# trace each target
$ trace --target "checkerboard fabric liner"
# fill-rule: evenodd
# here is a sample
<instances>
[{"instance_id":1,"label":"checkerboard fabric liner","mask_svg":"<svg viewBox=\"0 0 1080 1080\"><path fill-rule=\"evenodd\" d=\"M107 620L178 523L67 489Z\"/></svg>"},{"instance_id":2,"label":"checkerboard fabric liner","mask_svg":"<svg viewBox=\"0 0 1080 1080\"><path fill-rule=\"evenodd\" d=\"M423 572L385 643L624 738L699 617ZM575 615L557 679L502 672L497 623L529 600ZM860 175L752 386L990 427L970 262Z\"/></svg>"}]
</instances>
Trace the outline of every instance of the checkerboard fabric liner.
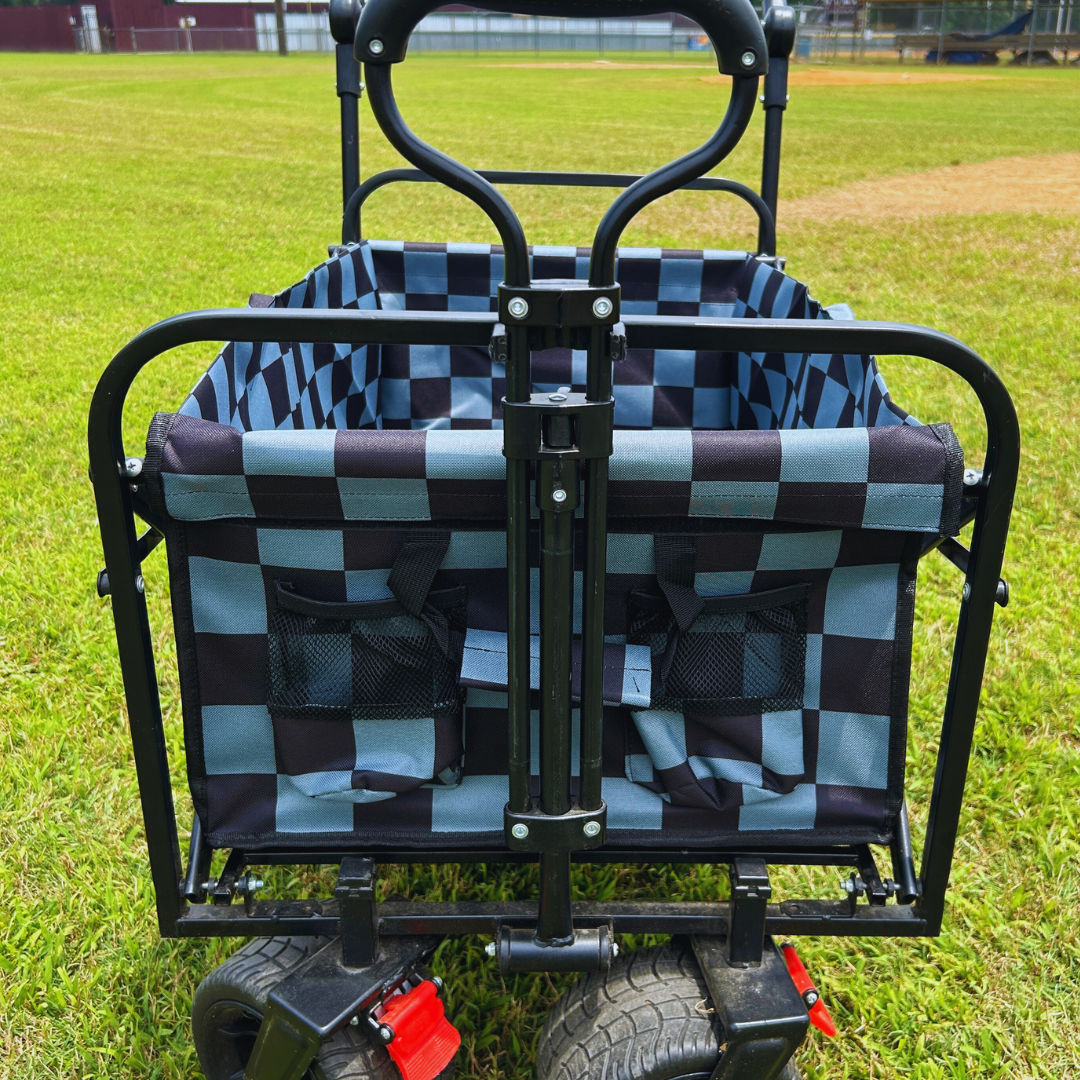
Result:
<instances>
[{"instance_id":1,"label":"checkerboard fabric liner","mask_svg":"<svg viewBox=\"0 0 1080 1080\"><path fill-rule=\"evenodd\" d=\"M346 428L500 428L504 379L485 350L468 347L412 346L362 346L271 342L228 344L181 408L183 413L248 430ZM817 354L735 354L638 349L614 368L617 427L645 429L665 427L724 430L874 427L913 422L891 400L872 356ZM347 308L401 310L495 311L497 287L504 273L500 247L470 244L430 244L372 241L344 247L299 283L260 303L280 308ZM616 267L626 314L827 319L833 316L809 296L806 286L742 252L621 249ZM535 390L585 389L585 353L556 348L534 356ZM532 271L535 278L587 278L588 254L586 249L541 247L532 249Z\"/></svg>"},{"instance_id":2,"label":"checkerboard fabric liner","mask_svg":"<svg viewBox=\"0 0 1080 1080\"><path fill-rule=\"evenodd\" d=\"M616 431L610 467L609 515L613 517L660 517L782 521L810 525L956 534L959 526L962 452L949 424L829 430L806 429L756 432L667 430L649 432ZM150 432L148 454L153 509L179 520L238 519L337 521L395 521L498 520L505 516L505 462L500 431L238 431L234 428L180 414L159 414Z\"/></svg>"},{"instance_id":3,"label":"checkerboard fabric liner","mask_svg":"<svg viewBox=\"0 0 1080 1080\"><path fill-rule=\"evenodd\" d=\"M505 497L497 415L480 424L432 411L403 423L379 410L400 400L382 384L388 358L336 347L284 343L265 367L261 346L228 346L178 415L160 414L152 423L144 472L150 498L166 525L191 790L211 843L217 847L388 843L403 847L501 846L507 778ZM684 410L676 429L648 431L621 424L612 465L605 620L603 795L609 807L609 846L889 842L902 796L915 570L926 534L955 535L960 517L962 453L948 425L921 426L891 404L870 358L843 358L845 405L829 391L807 398L809 356L795 373L785 358L716 356L712 369L756 371L757 382L732 378L712 429ZM431 596L458 589L467 599L461 670L461 761L439 769L431 718L385 722L281 719L268 709L269 621L278 588L330 606L391 599L390 571L406 543L434 530L448 537ZM632 593L661 597L653 545L668 532L691 547L693 589L702 597L799 596L797 685L772 699L758 691L726 701L723 715L672 712L655 706L663 682L657 656L631 635ZM378 276L382 306L434 304L444 279L417 277L411 254L440 256L455 290L442 298L449 307L489 293L502 268L488 249L383 244L354 246L278 297L278 303L370 304ZM654 299L625 295L666 314L668 304L747 306L745 312L822 314L797 283L742 256L632 254L654 270ZM744 670L768 673L778 644L761 630L745 634ZM667 262L698 263L696 301L677 291ZM665 383L616 384L649 386L654 421ZM576 567L575 633L580 633L581 566ZM538 715L533 712L533 775L538 774ZM531 634L540 632L533 570ZM692 354L679 360L687 373L706 366ZM535 259L576 259L581 255L535 253ZM552 387L571 382L550 368ZM529 559L539 564L535 530ZM542 269L569 277L565 264Z\"/></svg>"}]
</instances>

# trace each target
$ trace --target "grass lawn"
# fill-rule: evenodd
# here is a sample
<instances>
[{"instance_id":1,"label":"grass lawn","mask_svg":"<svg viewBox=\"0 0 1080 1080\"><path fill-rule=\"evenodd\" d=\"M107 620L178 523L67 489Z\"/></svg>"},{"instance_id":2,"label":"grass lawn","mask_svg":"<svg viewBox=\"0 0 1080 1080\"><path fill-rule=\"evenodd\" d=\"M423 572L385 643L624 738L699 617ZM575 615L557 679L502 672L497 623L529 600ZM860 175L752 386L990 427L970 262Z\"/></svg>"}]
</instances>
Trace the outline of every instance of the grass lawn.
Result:
<instances>
[{"instance_id":1,"label":"grass lawn","mask_svg":"<svg viewBox=\"0 0 1080 1080\"><path fill-rule=\"evenodd\" d=\"M338 236L340 183L331 57L0 56L0 462L0 1077L196 1077L188 1026L190 998L199 980L236 947L234 942L158 939L109 606L93 593L101 558L86 462L85 419L95 381L111 355L141 328L176 311L244 303L250 291L273 291L298 279ZM1013 600L996 620L944 935L937 940L806 939L800 948L842 1031L832 1043L812 1035L799 1057L810 1078L1080 1078L1080 736L1078 732L1080 505L1080 218L1070 213L932 216L865 224L783 217L779 249L822 301L849 301L860 317L922 323L953 333L988 357L1012 390L1023 428L1024 462L1006 565ZM550 70L506 66L513 58L419 57L396 76L403 112L422 136L475 166L642 171L700 142L715 125L727 94L699 60L668 67ZM812 196L851 182L924 171L994 158L1080 150L1080 70L1000 70L984 82L794 87L788 113L784 197ZM544 977L501 979L479 941L447 942L437 961L465 1039L461 1077L527 1077L544 1013L566 983ZM925 816L961 577L935 555L921 569L912 695L908 790L918 845ZM368 236L430 240L494 240L493 230L463 198L426 185L382 190L364 217ZM640 216L627 243L743 248L755 235L748 213L715 214L703 193L682 193ZM882 364L896 400L926 421L951 419L975 464L982 432L974 400L953 378L921 362L888 357ZM610 192L510 191L534 242L587 244ZM636 872L599 869L576 878L581 896L716 898L726 887L723 873L656 866ZM387 888L429 898L495 898L535 886L526 870L387 867ZM164 557L145 567L182 822L189 821ZM137 452L152 410L176 405L214 355L213 345L161 359L140 381L130 404L129 448ZM835 871L777 871L778 892L839 896ZM760 116L724 174L755 183L761 140ZM396 162L364 107L364 173Z\"/></svg>"}]
</instances>

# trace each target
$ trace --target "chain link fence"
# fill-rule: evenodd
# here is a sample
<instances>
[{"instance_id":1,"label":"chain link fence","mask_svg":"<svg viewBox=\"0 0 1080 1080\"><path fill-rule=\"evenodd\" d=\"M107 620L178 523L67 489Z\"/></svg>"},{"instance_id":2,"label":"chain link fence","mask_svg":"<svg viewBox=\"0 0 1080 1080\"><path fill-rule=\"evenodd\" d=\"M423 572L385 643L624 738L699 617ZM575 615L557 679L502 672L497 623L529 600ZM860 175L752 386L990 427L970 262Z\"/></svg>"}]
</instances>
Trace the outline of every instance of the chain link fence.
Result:
<instances>
[{"instance_id":1,"label":"chain link fence","mask_svg":"<svg viewBox=\"0 0 1080 1080\"><path fill-rule=\"evenodd\" d=\"M794 60L801 62L920 59L952 34L989 35L1032 11L1021 33L1031 39L1026 49L1016 47L1016 34L1002 54L1015 62L1067 62L1071 52L1080 55L1080 0L1042 0L1032 5L1016 0L929 0L925 3L875 3L871 0L828 0L815 4L795 4L797 27ZM665 19L572 19L475 14L435 14L424 19L410 39L411 55L438 52L532 54L580 53L585 57L603 57L609 54L700 55L703 61L712 58L711 43L694 27L678 26ZM179 27L163 29L94 30L97 39L80 43L80 51L114 51L116 37L127 36L123 48L136 52L278 51L277 27L273 13L256 13L254 29L197 27L194 19L181 18ZM286 42L289 52L333 52L334 46L324 13L286 12ZM982 62L992 62L993 41L971 44L985 54Z\"/></svg>"}]
</instances>

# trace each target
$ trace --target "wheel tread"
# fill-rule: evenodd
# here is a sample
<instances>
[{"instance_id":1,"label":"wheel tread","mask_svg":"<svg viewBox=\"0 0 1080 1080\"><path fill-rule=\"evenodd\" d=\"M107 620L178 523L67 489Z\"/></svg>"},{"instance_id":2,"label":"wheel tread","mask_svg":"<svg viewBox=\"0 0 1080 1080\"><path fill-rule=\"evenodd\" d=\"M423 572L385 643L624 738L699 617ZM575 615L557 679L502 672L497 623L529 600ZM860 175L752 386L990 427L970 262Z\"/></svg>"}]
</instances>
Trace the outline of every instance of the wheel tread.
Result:
<instances>
[{"instance_id":1,"label":"wheel tread","mask_svg":"<svg viewBox=\"0 0 1080 1080\"><path fill-rule=\"evenodd\" d=\"M557 1001L538 1040L538 1080L669 1080L698 1074L707 1079L719 1057L723 1033L714 1016L696 1011L697 1003L710 997L690 944L680 942L629 953L615 960L607 974L587 974ZM799 1072L790 1062L780 1080L799 1080Z\"/></svg>"}]
</instances>

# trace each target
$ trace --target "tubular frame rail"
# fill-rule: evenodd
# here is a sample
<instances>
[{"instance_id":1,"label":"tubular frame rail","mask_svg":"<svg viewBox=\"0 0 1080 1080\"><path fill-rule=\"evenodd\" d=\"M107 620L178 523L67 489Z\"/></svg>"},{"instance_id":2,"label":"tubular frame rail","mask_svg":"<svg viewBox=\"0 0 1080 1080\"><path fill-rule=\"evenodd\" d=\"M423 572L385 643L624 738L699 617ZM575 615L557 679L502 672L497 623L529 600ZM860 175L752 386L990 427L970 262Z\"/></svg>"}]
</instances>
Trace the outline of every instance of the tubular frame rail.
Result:
<instances>
[{"instance_id":1,"label":"tubular frame rail","mask_svg":"<svg viewBox=\"0 0 1080 1080\"><path fill-rule=\"evenodd\" d=\"M136 528L136 507L122 439L123 405L134 378L154 357L185 344L231 340L292 340L359 343L488 345L494 328L495 314L427 312L219 309L179 315L152 326L120 350L98 383L90 411L89 451L161 933L165 936L331 933L339 923L334 901L270 900L229 905L193 903L200 881L187 894L145 594L140 588L142 548ZM975 489L975 516L920 871L913 903L886 906L802 899L768 907L765 923L769 933L844 935L937 935L940 931L1019 460L1019 427L1009 394L995 373L976 353L952 337L929 329L901 324L624 316L628 347L759 352L869 353L923 357L956 373L970 385L983 407L988 436L981 480ZM775 863L854 866L873 879L872 861L855 847L775 848L669 851L616 849L575 853L575 861L730 863L748 857ZM523 918L514 906L383 905L379 908L384 934L422 933L437 923L440 933L473 933L500 921ZM663 926L695 928L704 916L718 925L729 913L724 905L710 905L710 913L675 904L573 906L574 923L610 916L615 927ZM390 846L358 853L386 861L527 861L537 856L496 849L399 851ZM337 863L355 851L232 853L233 875L243 866L280 863ZM192 869L209 865L198 827L192 837ZM904 860L907 831L903 817L892 856Z\"/></svg>"},{"instance_id":2,"label":"tubular frame rail","mask_svg":"<svg viewBox=\"0 0 1080 1080\"><path fill-rule=\"evenodd\" d=\"M626 188L642 179L641 175L629 174L497 170L477 170L478 175L493 184L533 186L549 186ZM749 205L758 217L758 254L770 257L776 256L775 210L753 189L739 182L719 177L701 177L682 185L681 190L702 190L727 192L735 195ZM435 178L417 169L396 168L374 174L355 187L345 206L342 224L342 243L347 244L359 238L361 214L368 197L378 190L394 182L435 183Z\"/></svg>"}]
</instances>

